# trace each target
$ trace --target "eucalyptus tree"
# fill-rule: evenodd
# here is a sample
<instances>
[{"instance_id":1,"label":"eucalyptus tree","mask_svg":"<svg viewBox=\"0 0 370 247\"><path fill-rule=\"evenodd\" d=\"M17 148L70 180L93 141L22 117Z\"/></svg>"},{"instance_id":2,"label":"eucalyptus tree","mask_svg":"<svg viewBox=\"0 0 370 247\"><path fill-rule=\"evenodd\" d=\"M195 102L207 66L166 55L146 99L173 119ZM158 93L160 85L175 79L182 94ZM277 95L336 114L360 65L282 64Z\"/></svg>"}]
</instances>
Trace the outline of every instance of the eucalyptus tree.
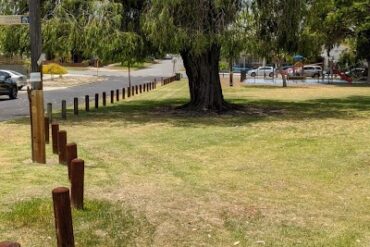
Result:
<instances>
[{"instance_id":1,"label":"eucalyptus tree","mask_svg":"<svg viewBox=\"0 0 370 247\"><path fill-rule=\"evenodd\" d=\"M252 53L255 49L255 36L256 32L254 19L253 13L251 12L250 5L250 1L243 1L241 4L241 9L236 17L235 22L228 26L224 34L221 39L221 51L222 57L226 58L229 62L230 82L230 86L234 85L233 84L233 66L234 60L238 57L240 57L241 53Z\"/></svg>"},{"instance_id":2,"label":"eucalyptus tree","mask_svg":"<svg viewBox=\"0 0 370 247\"><path fill-rule=\"evenodd\" d=\"M338 45L347 37L353 34L353 30L351 28L352 23L351 19L346 16L340 9L337 4L339 2L336 0L317 0L310 6L309 15L309 23L311 31L317 35L321 44L325 49L327 54L327 57L330 58L330 53L333 48ZM333 74L333 65L332 67L333 60L329 59L329 66L330 74Z\"/></svg>"},{"instance_id":3,"label":"eucalyptus tree","mask_svg":"<svg viewBox=\"0 0 370 247\"><path fill-rule=\"evenodd\" d=\"M368 65L368 69L367 82L370 83L370 1L366 0L352 0L348 2L338 3L344 10L345 15L351 17L353 20L355 31L356 42L357 58L366 60Z\"/></svg>"},{"instance_id":4,"label":"eucalyptus tree","mask_svg":"<svg viewBox=\"0 0 370 247\"><path fill-rule=\"evenodd\" d=\"M300 35L303 29L303 25L305 16L305 12L307 5L307 0L254 0L253 9L256 17L257 27L257 37L259 45L259 54L270 59L279 61L288 54L291 54L297 52L299 48ZM283 77L283 87L287 86L285 79Z\"/></svg>"},{"instance_id":5,"label":"eucalyptus tree","mask_svg":"<svg viewBox=\"0 0 370 247\"><path fill-rule=\"evenodd\" d=\"M16 54L25 55L29 54L30 45L29 44L29 35L27 26L0 26L0 52L4 53L11 56ZM16 15L25 14L28 10L27 0L21 0L17 1L11 0L0 0L0 15Z\"/></svg>"},{"instance_id":6,"label":"eucalyptus tree","mask_svg":"<svg viewBox=\"0 0 370 247\"><path fill-rule=\"evenodd\" d=\"M219 64L222 40L230 25L234 23L241 6L241 0L178 0L174 1L162 0L152 0L148 5L144 21L145 30L150 39L163 51L168 51L179 52L183 60L189 82L190 98L190 102L182 107L185 109L199 111L215 111L219 112L231 109L233 107L225 101L223 95L219 75Z\"/></svg>"},{"instance_id":7,"label":"eucalyptus tree","mask_svg":"<svg viewBox=\"0 0 370 247\"><path fill-rule=\"evenodd\" d=\"M28 8L27 0L16 0L18 1L10 0L0 0L0 15L17 15L22 14L27 12Z\"/></svg>"}]
</instances>

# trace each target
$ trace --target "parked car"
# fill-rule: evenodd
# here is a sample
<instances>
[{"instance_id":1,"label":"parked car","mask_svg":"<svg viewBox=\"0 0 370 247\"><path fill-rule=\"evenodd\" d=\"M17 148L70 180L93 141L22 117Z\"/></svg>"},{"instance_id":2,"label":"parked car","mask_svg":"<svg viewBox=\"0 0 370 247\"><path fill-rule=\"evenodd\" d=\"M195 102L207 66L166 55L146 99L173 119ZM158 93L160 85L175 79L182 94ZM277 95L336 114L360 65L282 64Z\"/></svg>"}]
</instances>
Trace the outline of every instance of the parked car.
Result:
<instances>
[{"instance_id":1,"label":"parked car","mask_svg":"<svg viewBox=\"0 0 370 247\"><path fill-rule=\"evenodd\" d=\"M173 59L174 56L171 54L166 54L164 57L165 60L169 60Z\"/></svg>"},{"instance_id":2,"label":"parked car","mask_svg":"<svg viewBox=\"0 0 370 247\"><path fill-rule=\"evenodd\" d=\"M279 68L279 71L280 73L285 75L290 74L294 73L293 72L293 66L289 65L285 66L282 66L280 70Z\"/></svg>"},{"instance_id":3,"label":"parked car","mask_svg":"<svg viewBox=\"0 0 370 247\"><path fill-rule=\"evenodd\" d=\"M233 68L232 68L234 73L239 73L246 72L246 73L253 68L248 67L234 66L233 67Z\"/></svg>"},{"instance_id":4,"label":"parked car","mask_svg":"<svg viewBox=\"0 0 370 247\"><path fill-rule=\"evenodd\" d=\"M15 83L16 83L19 90L26 86L27 82L27 77L24 75L18 72L10 70L0 70L0 76L4 76L6 77L10 76L10 80Z\"/></svg>"},{"instance_id":5,"label":"parked car","mask_svg":"<svg viewBox=\"0 0 370 247\"><path fill-rule=\"evenodd\" d=\"M322 74L322 68L320 66L314 65L305 65L307 66L303 66L303 76L308 77L317 78L321 76Z\"/></svg>"},{"instance_id":6,"label":"parked car","mask_svg":"<svg viewBox=\"0 0 370 247\"><path fill-rule=\"evenodd\" d=\"M248 71L248 75L253 76L251 77L260 76L266 76L273 77L274 75L274 68L270 66L264 66L260 67L256 68L258 69L253 69Z\"/></svg>"},{"instance_id":7,"label":"parked car","mask_svg":"<svg viewBox=\"0 0 370 247\"><path fill-rule=\"evenodd\" d=\"M365 78L368 76L368 70L367 68L357 67L358 68L353 68L350 70L344 73L348 76L355 78L360 78L358 79Z\"/></svg>"},{"instance_id":8,"label":"parked car","mask_svg":"<svg viewBox=\"0 0 370 247\"><path fill-rule=\"evenodd\" d=\"M10 75L0 75L0 95L8 95L10 99L16 99L18 95L18 87L17 83L12 80Z\"/></svg>"}]
</instances>

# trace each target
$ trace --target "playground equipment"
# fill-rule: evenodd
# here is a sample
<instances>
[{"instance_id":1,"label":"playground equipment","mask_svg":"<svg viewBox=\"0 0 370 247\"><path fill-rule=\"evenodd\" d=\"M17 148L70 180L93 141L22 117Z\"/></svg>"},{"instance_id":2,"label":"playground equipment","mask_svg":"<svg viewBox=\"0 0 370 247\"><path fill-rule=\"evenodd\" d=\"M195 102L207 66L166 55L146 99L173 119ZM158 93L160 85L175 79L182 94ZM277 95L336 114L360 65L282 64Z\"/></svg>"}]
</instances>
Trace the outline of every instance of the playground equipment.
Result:
<instances>
[{"instance_id":1,"label":"playground equipment","mask_svg":"<svg viewBox=\"0 0 370 247\"><path fill-rule=\"evenodd\" d=\"M334 74L338 74L341 79L346 81L350 84L352 84L353 79L349 76L347 75L343 72L336 69L334 69L333 72Z\"/></svg>"}]
</instances>

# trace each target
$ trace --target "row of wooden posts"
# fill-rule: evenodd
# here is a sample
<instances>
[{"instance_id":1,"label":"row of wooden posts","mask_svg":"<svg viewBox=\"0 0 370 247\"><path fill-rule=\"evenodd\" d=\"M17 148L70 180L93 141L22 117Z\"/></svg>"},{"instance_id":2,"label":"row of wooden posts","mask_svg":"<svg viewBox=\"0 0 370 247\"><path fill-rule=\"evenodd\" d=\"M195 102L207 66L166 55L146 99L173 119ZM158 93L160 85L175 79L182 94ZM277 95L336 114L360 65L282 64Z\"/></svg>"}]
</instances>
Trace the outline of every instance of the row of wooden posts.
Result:
<instances>
[{"instance_id":1,"label":"row of wooden posts","mask_svg":"<svg viewBox=\"0 0 370 247\"><path fill-rule=\"evenodd\" d=\"M58 155L59 163L67 166L69 179L71 184L71 188L62 187L58 187L52 190L52 195L54 211L55 224L57 239L57 246L62 247L66 246L71 247L75 247L71 205L78 210L83 210L84 206L84 182L85 164L84 160L78 158L77 143L67 143L67 131L59 129L59 124L52 122L52 106L49 102L47 106L47 111L48 115L45 119L45 140L46 144L50 144L50 125L51 127L51 140L53 153ZM128 98L137 94L150 91L157 88L157 82L155 79L153 82L137 85L130 88L122 88L122 99ZM110 102L114 104L114 100L120 101L120 89L110 91ZM5 241L7 242L0 242L0 247L21 247L20 243ZM178 79L179 78L177 76L161 79L161 85L164 86ZM66 100L62 100L62 119L67 119L66 108ZM78 98L74 98L74 114L78 116L79 110L79 105ZM85 97L85 110L90 112L90 100L88 94ZM99 109L99 94L95 94L95 109ZM106 106L107 98L106 91L102 93L103 106Z\"/></svg>"},{"instance_id":2,"label":"row of wooden posts","mask_svg":"<svg viewBox=\"0 0 370 247\"><path fill-rule=\"evenodd\" d=\"M50 127L51 125L51 134L52 152L58 155L59 163L67 166L68 172L68 177L70 181L70 189L66 187L58 187L52 190L52 194L57 242L57 247L74 247L75 245L73 229L71 205L78 210L83 210L84 206L84 182L85 164L84 160L78 158L77 145L76 143L67 143L67 132L64 130L60 130L60 127L58 123L54 123L50 124L49 118L45 116L45 140L46 144L50 144ZM21 247L19 243L6 241L0 243L0 247Z\"/></svg>"},{"instance_id":3,"label":"row of wooden posts","mask_svg":"<svg viewBox=\"0 0 370 247\"><path fill-rule=\"evenodd\" d=\"M76 143L67 143L67 132L64 130L60 130L60 127L58 123L52 123L51 126L52 148L53 153L58 155L59 163L67 166L69 180L71 185L70 189L65 187L58 187L52 190L52 194L57 242L57 247L68 246L75 247L71 209L71 205L78 210L83 210L84 206L84 182L85 164L84 160L78 158L77 145ZM49 129L49 120L47 116L45 119L45 126L47 126L45 135L46 137L46 143L50 143L49 136L50 136Z\"/></svg>"},{"instance_id":4,"label":"row of wooden posts","mask_svg":"<svg viewBox=\"0 0 370 247\"><path fill-rule=\"evenodd\" d=\"M115 101L119 102L122 97L122 100L135 96L144 92L148 92L157 88L158 83L156 79L153 80L155 81L129 87L120 89L112 90L110 92L110 102L112 105ZM61 105L61 117L63 120L67 120L67 104L66 100L62 100ZM163 86L173 82L174 81L179 79L178 76L174 76L167 78L161 78L161 86ZM79 98L75 97L73 100L73 115L79 115ZM84 103L84 109L87 113L91 110L90 101L90 96L85 94ZM99 109L100 98L100 94L96 93L94 96L94 108ZM108 96L107 92L103 92L101 96L102 98L102 105L105 107L108 101L107 100ZM47 112L49 119L52 119L52 104L48 102L47 107Z\"/></svg>"}]
</instances>

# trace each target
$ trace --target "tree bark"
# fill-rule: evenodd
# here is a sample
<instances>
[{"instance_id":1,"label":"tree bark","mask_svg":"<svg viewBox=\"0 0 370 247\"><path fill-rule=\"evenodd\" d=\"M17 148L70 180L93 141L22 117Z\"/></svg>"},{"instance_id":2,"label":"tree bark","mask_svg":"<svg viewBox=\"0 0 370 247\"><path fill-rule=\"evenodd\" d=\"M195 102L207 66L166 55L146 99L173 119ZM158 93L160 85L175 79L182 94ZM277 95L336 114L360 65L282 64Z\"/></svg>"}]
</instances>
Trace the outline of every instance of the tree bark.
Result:
<instances>
[{"instance_id":1,"label":"tree bark","mask_svg":"<svg viewBox=\"0 0 370 247\"><path fill-rule=\"evenodd\" d=\"M224 101L219 75L220 46L214 43L210 48L200 54L196 54L189 50L182 50L181 54L189 81L190 98L190 102L182 107L184 109L193 111L210 112L222 112L232 109L231 105Z\"/></svg>"}]
</instances>

